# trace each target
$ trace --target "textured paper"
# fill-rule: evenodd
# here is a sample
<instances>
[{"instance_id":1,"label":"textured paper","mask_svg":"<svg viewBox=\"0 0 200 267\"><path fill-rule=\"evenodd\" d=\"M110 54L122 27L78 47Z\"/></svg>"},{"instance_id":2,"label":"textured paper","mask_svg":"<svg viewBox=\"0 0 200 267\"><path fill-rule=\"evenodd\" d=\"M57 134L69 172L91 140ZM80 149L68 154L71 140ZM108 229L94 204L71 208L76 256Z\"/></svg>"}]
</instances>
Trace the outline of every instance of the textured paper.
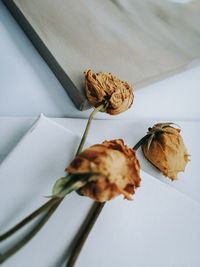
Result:
<instances>
[{"instance_id":1,"label":"textured paper","mask_svg":"<svg viewBox=\"0 0 200 267\"><path fill-rule=\"evenodd\" d=\"M129 82L138 88L164 78L199 63L200 53L200 20L198 4L192 3L181 4L169 1L151 0L142 1L138 0L108 0L98 1L90 0L86 1L82 0L75 1L71 0L66 1L58 0L45 0L41 1L35 0L30 1L22 0L3 0L9 6L12 13L17 17L24 29L42 55L56 74L78 108L83 109L87 108L88 104L84 95L83 88L83 71L89 67L96 72L100 71L111 72L120 78ZM21 14L13 7L12 3L15 3ZM27 22L31 25L33 31L27 26ZM22 17L23 14L27 21L26 23Z\"/></svg>"}]
</instances>

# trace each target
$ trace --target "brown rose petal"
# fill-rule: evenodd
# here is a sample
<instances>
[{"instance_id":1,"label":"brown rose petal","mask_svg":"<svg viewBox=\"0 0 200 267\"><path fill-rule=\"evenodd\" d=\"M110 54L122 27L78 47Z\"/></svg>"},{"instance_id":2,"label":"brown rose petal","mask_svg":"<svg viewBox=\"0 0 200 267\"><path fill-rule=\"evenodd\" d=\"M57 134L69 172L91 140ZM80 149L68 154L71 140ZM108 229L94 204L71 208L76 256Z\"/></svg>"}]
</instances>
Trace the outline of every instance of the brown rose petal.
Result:
<instances>
[{"instance_id":1,"label":"brown rose petal","mask_svg":"<svg viewBox=\"0 0 200 267\"><path fill-rule=\"evenodd\" d=\"M184 171L187 163L188 163L189 159L188 160L189 155L186 148L182 138L180 134L180 130L169 126L164 129L172 133L164 133L160 134L155 138L153 139L151 144L149 150L147 150L147 144L145 143L142 148L144 154L147 159L161 171L164 175L168 177L172 180L177 180L177 174Z\"/></svg>"},{"instance_id":2,"label":"brown rose petal","mask_svg":"<svg viewBox=\"0 0 200 267\"><path fill-rule=\"evenodd\" d=\"M137 159L135 150L128 148L124 143L122 139L116 139L118 140L105 141L101 144L94 145L80 153L72 162L68 168L66 169L69 173L78 174L92 173L98 175L97 179L90 182L85 186L80 189L81 193L99 202L104 202L109 200L121 194L126 198L130 200L131 199L130 194L134 194L136 188L140 186L140 165L138 159ZM100 174L103 178L99 179L98 178Z\"/></svg>"},{"instance_id":3,"label":"brown rose petal","mask_svg":"<svg viewBox=\"0 0 200 267\"><path fill-rule=\"evenodd\" d=\"M112 75L112 73L105 73L101 72L92 74L92 71L89 69L84 72L85 78L85 83L86 93L88 98L90 102L94 107L98 107L101 104L106 100L108 101L108 106L106 112L112 115L116 115L125 111L131 107L133 102L134 97L133 92L133 87L128 84L127 82L123 81Z\"/></svg>"}]
</instances>

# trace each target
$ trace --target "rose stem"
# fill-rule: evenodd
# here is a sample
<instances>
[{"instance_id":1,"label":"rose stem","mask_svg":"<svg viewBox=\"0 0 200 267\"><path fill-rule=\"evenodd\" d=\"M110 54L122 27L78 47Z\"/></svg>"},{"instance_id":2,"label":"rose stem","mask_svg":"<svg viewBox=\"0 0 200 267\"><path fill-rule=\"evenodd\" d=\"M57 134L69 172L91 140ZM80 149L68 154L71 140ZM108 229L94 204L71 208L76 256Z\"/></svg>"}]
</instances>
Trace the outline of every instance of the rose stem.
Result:
<instances>
[{"instance_id":1,"label":"rose stem","mask_svg":"<svg viewBox=\"0 0 200 267\"><path fill-rule=\"evenodd\" d=\"M76 243L69 260L67 264L66 263L66 267L70 267L74 266L75 263L85 242L91 230L103 208L105 204L105 202L101 203L97 202L94 202L93 207L93 211L91 216L87 224L81 233Z\"/></svg>"},{"instance_id":2,"label":"rose stem","mask_svg":"<svg viewBox=\"0 0 200 267\"><path fill-rule=\"evenodd\" d=\"M93 206L92 210L93 209L91 216L83 231L81 231L80 235L74 247L68 262L67 261L66 267L73 267L82 249L87 238L95 223L103 208L105 204L105 202L101 203L97 202L94 202ZM147 135L141 139L133 148L135 150L137 150L144 141L146 140L147 136Z\"/></svg>"},{"instance_id":3,"label":"rose stem","mask_svg":"<svg viewBox=\"0 0 200 267\"><path fill-rule=\"evenodd\" d=\"M89 131L93 117L94 117L94 115L102 109L104 108L104 104L101 104L101 105L94 109L89 118L88 121L85 131L82 138L76 154L77 156L82 150L84 145Z\"/></svg>"},{"instance_id":4,"label":"rose stem","mask_svg":"<svg viewBox=\"0 0 200 267\"><path fill-rule=\"evenodd\" d=\"M4 240L13 234L24 226L29 222L39 215L41 213L51 206L55 204L60 201L60 198L56 197L58 198L53 198L51 199L43 205L28 216L25 218L20 222L13 227L2 235L0 237L0 242Z\"/></svg>"},{"instance_id":5,"label":"rose stem","mask_svg":"<svg viewBox=\"0 0 200 267\"><path fill-rule=\"evenodd\" d=\"M149 134L146 134L144 137L139 140L133 148L135 150L137 150L146 140L149 136Z\"/></svg>"},{"instance_id":6,"label":"rose stem","mask_svg":"<svg viewBox=\"0 0 200 267\"><path fill-rule=\"evenodd\" d=\"M20 222L15 226L9 230L4 234L0 236L0 242L4 240L13 234L20 229L37 216L43 212L48 208L52 206L52 215L58 206L62 201L64 197L61 198L53 198L47 202L42 206L28 216L23 220ZM48 220L48 213L43 217L44 221L42 225L38 229L37 231L32 230L32 234L28 235L28 238L26 242L27 235L24 239L23 239L13 248L10 251L12 250L14 252L7 254L7 252L3 254L0 254L0 259L9 259L8 258L11 256L20 249L23 245L18 248L18 244L22 243L23 244L25 245L28 241L32 239L34 236L42 227ZM91 124L93 118L95 114L99 111L104 108L104 104L101 104L100 106L94 109L89 118L82 138L76 154L77 155L81 152L85 143ZM55 205L55 209L53 209L53 205ZM7 255L6 258L4 258L4 254L5 255ZM47 215L47 219L45 221L45 219ZM37 229L38 224L35 228ZM13 249L16 247L17 247L17 249Z\"/></svg>"},{"instance_id":7,"label":"rose stem","mask_svg":"<svg viewBox=\"0 0 200 267\"><path fill-rule=\"evenodd\" d=\"M28 234L21 240L9 250L3 254L0 254L0 264L4 262L5 261L19 250L30 241L43 226L51 216L59 205L61 203L59 202L55 204L49 209L49 210L45 216L43 216L43 217L35 227L31 230L29 234Z\"/></svg>"},{"instance_id":8,"label":"rose stem","mask_svg":"<svg viewBox=\"0 0 200 267\"><path fill-rule=\"evenodd\" d=\"M62 200L62 198L53 198L47 202L39 208L24 219L20 222L5 233L2 235L0 235L0 242L1 242L13 234L24 226L36 217L43 212L48 208L58 202ZM77 155L80 153L83 147L88 134L89 129L93 118L96 113L101 109L102 109L103 105L102 105L94 109L89 118L84 134L82 138L76 154Z\"/></svg>"}]
</instances>

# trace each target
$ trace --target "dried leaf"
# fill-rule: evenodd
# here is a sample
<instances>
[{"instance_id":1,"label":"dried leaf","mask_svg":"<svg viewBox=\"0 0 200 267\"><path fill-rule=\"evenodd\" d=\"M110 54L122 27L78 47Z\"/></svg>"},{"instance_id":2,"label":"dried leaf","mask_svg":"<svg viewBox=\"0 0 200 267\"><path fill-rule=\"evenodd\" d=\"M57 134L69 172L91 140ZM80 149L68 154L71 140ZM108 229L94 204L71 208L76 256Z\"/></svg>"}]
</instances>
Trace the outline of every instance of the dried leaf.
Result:
<instances>
[{"instance_id":1,"label":"dried leaf","mask_svg":"<svg viewBox=\"0 0 200 267\"><path fill-rule=\"evenodd\" d=\"M155 127L162 128L169 126L172 124L175 124L172 122L168 122L164 123L159 123L154 125L153 128Z\"/></svg>"},{"instance_id":2,"label":"dried leaf","mask_svg":"<svg viewBox=\"0 0 200 267\"><path fill-rule=\"evenodd\" d=\"M67 175L69 176L59 178L56 182L54 186L53 185L52 194L53 196L57 195L66 184L71 180L73 175Z\"/></svg>"}]
</instances>

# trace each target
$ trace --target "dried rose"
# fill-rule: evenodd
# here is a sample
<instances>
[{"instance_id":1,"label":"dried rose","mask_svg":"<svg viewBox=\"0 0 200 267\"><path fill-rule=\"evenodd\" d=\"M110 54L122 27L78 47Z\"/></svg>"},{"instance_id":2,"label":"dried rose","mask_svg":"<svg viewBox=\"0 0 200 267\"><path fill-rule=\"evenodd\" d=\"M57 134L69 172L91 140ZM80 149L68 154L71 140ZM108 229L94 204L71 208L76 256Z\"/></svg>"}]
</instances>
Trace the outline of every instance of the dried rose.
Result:
<instances>
[{"instance_id":1,"label":"dried rose","mask_svg":"<svg viewBox=\"0 0 200 267\"><path fill-rule=\"evenodd\" d=\"M116 115L125 111L131 107L133 102L134 97L133 92L133 87L128 84L127 82L123 81L112 75L112 73L105 73L101 72L92 74L92 71L89 69L84 72L85 78L85 83L86 93L88 98L90 102L94 107L98 107L104 102L106 107L106 112L112 115Z\"/></svg>"},{"instance_id":2,"label":"dried rose","mask_svg":"<svg viewBox=\"0 0 200 267\"><path fill-rule=\"evenodd\" d=\"M66 170L70 173L75 174L84 174L88 173L93 175L92 181L90 181L84 186L80 189L80 193L89 197L99 202L104 202L110 200L119 195L123 194L126 199L131 200L130 194L134 194L135 188L139 187L141 179L140 178L140 165L138 159L137 159L135 150L128 148L124 143L122 139L116 139L118 140L105 141L101 144L97 144L90 147L82 152L77 156L75 158L70 165Z\"/></svg>"},{"instance_id":3,"label":"dried rose","mask_svg":"<svg viewBox=\"0 0 200 267\"><path fill-rule=\"evenodd\" d=\"M146 140L142 146L142 149L145 156L152 164L159 168L161 172L172 180L177 180L177 174L180 172L184 172L186 165L189 160L189 155L186 148L182 138L180 134L180 130L169 125L172 123L159 123L150 128L147 136Z\"/></svg>"}]
</instances>

